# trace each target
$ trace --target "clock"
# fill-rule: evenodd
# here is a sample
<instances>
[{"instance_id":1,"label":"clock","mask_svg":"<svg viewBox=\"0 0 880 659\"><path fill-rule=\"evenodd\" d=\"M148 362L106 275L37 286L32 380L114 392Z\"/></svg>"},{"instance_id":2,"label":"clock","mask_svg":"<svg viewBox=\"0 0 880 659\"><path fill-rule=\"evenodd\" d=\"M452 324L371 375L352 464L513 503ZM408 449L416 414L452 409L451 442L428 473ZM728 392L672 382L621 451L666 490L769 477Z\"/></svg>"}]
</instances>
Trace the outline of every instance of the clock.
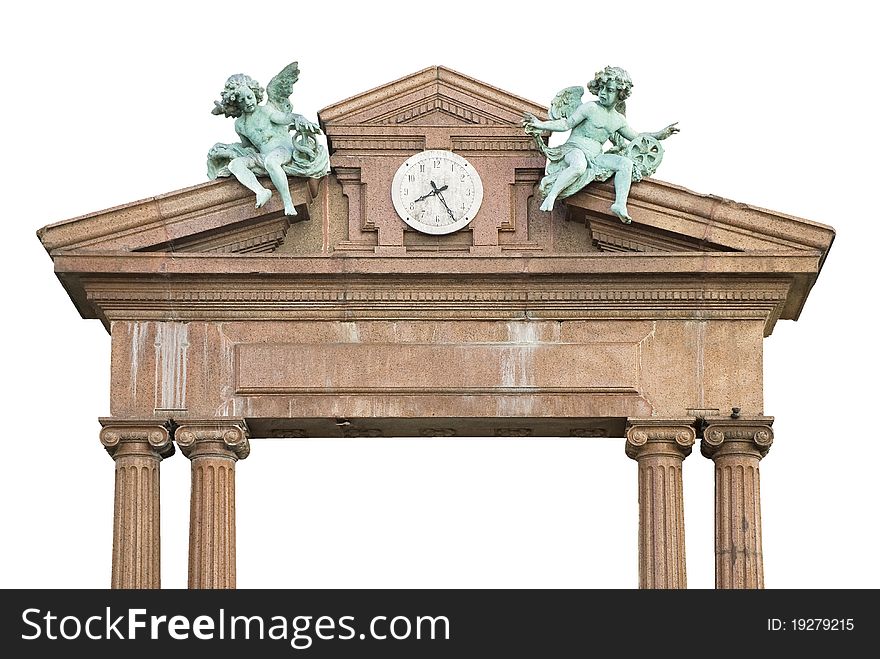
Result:
<instances>
[{"instance_id":1,"label":"clock","mask_svg":"<svg viewBox=\"0 0 880 659\"><path fill-rule=\"evenodd\" d=\"M467 226L479 210L483 196L483 187L479 174L466 159L455 153L445 150L426 150L407 159L398 169L393 179L391 193L395 210L407 225L420 232L435 235L450 234Z\"/></svg>"}]
</instances>

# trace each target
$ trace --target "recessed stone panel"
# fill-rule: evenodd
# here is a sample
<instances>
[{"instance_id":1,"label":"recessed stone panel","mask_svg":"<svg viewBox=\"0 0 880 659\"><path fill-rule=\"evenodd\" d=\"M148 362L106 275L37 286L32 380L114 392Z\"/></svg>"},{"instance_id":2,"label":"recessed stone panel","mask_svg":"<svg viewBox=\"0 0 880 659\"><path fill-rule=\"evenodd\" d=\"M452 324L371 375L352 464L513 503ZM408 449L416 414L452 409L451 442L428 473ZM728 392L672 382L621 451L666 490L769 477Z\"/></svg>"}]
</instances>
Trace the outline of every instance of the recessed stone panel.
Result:
<instances>
[{"instance_id":1,"label":"recessed stone panel","mask_svg":"<svg viewBox=\"0 0 880 659\"><path fill-rule=\"evenodd\" d=\"M236 370L235 389L237 395L280 393L416 391L462 393L514 392L532 390L578 392L609 391L635 391L638 380L638 347L634 344L528 344L412 345L398 344L292 344L243 344L236 346Z\"/></svg>"}]
</instances>

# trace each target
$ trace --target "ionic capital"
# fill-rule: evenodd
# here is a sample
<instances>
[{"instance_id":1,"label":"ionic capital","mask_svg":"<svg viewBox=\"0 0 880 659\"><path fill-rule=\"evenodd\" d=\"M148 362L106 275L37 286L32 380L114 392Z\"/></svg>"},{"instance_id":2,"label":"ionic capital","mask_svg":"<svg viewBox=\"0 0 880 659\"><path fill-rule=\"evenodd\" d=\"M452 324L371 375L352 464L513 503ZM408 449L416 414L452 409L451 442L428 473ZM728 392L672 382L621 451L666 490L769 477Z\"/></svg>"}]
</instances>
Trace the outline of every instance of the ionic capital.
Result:
<instances>
[{"instance_id":1,"label":"ionic capital","mask_svg":"<svg viewBox=\"0 0 880 659\"><path fill-rule=\"evenodd\" d=\"M708 425L704 427L701 445L701 453L708 458L713 458L721 454L730 455L741 453L762 458L767 454L773 442L772 417L758 417L751 419L707 419Z\"/></svg>"},{"instance_id":2,"label":"ionic capital","mask_svg":"<svg viewBox=\"0 0 880 659\"><path fill-rule=\"evenodd\" d=\"M693 419L629 419L626 434L626 443L625 450L628 457L636 460L647 455L670 455L683 458L690 454L693 445L696 439L696 432L693 426Z\"/></svg>"},{"instance_id":3,"label":"ionic capital","mask_svg":"<svg viewBox=\"0 0 880 659\"><path fill-rule=\"evenodd\" d=\"M170 457L174 452L174 446L171 440L171 435L165 423L154 419L145 420L140 419L101 418L99 420L103 427L99 436L100 441L110 455L115 459L124 455L132 455L141 453L145 455L153 454L160 459Z\"/></svg>"},{"instance_id":4,"label":"ionic capital","mask_svg":"<svg viewBox=\"0 0 880 659\"><path fill-rule=\"evenodd\" d=\"M207 421L186 421L174 430L174 440L189 459L208 456L230 458L237 460L245 459L250 453L247 428L243 419L219 419Z\"/></svg>"}]
</instances>

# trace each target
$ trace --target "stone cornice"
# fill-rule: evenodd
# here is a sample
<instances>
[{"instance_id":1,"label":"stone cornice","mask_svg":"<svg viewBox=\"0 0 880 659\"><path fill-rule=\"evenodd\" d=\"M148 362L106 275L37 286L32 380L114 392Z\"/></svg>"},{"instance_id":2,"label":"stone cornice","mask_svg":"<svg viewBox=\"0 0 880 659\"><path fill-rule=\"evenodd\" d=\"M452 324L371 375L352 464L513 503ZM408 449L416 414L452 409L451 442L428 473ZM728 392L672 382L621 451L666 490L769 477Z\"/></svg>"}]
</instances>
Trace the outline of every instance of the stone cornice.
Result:
<instances>
[{"instance_id":1,"label":"stone cornice","mask_svg":"<svg viewBox=\"0 0 880 659\"><path fill-rule=\"evenodd\" d=\"M160 421L148 419L132 419L108 417L99 418L102 428L99 437L101 442L111 457L115 457L120 451L121 446L128 442L148 443L151 450L160 458L166 458L172 456L175 451L167 425Z\"/></svg>"},{"instance_id":2,"label":"stone cornice","mask_svg":"<svg viewBox=\"0 0 880 659\"><path fill-rule=\"evenodd\" d=\"M778 250L759 253L610 253L592 252L568 255L477 256L453 254L387 255L368 254L352 256L341 253L328 256L273 255L269 256L256 255L144 252L104 252L70 251L57 254L54 259L56 273L157 274L164 276L179 274L327 275L341 277L366 274L387 275L503 275L550 276L587 275L611 277L617 275L701 275L726 274L746 277L777 274L781 276L814 275L818 272L820 254L816 252Z\"/></svg>"},{"instance_id":3,"label":"stone cornice","mask_svg":"<svg viewBox=\"0 0 880 659\"><path fill-rule=\"evenodd\" d=\"M340 272L334 275L264 276L253 275L227 276L222 281L207 274L196 276L138 276L82 275L69 279L69 289L79 293L78 305L84 317L98 317L106 322L116 320L301 319L315 320L392 319L415 318L506 319L523 317L560 320L613 317L639 319L679 318L688 319L761 319L768 334L781 313L790 294L790 283L780 278L745 279L718 277L671 277L664 281L657 275L625 278L566 276L481 275L475 278L458 275L361 275L354 277Z\"/></svg>"},{"instance_id":4,"label":"stone cornice","mask_svg":"<svg viewBox=\"0 0 880 659\"><path fill-rule=\"evenodd\" d=\"M476 257L472 256L412 256L316 257L141 253L66 253L55 256L56 271L84 318L123 319L189 320L200 319L269 318L332 318L352 313L364 318L421 317L439 313L462 318L509 318L524 315L560 319L617 316L632 318L762 318L768 335L778 318L789 318L798 307L818 258L801 252L754 255L738 253L619 254L599 253L571 256Z\"/></svg>"},{"instance_id":5,"label":"stone cornice","mask_svg":"<svg viewBox=\"0 0 880 659\"><path fill-rule=\"evenodd\" d=\"M774 436L772 428L773 417L729 418L707 418L702 432L701 453L708 458L713 458L723 450L724 454L729 454L744 451L750 454L759 454L761 458L766 455L772 444Z\"/></svg>"}]
</instances>

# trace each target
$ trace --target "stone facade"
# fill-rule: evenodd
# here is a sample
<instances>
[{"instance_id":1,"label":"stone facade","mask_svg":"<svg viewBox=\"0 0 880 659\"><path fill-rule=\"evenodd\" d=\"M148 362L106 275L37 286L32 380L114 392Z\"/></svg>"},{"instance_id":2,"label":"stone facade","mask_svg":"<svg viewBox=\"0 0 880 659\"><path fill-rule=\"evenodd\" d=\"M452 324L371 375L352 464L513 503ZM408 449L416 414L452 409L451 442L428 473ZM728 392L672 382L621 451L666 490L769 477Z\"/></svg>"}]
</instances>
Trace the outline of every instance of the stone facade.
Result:
<instances>
[{"instance_id":1,"label":"stone facade","mask_svg":"<svg viewBox=\"0 0 880 659\"><path fill-rule=\"evenodd\" d=\"M434 67L333 105L318 113L330 145L332 174L320 181L291 179L298 216L284 217L278 198L255 210L251 193L232 180L216 181L44 227L38 233L60 280L83 317L100 319L112 336L111 418L103 420L102 440L116 460L119 477L113 579L114 587L158 587L158 466L172 438L192 462L191 587L235 587L234 469L253 441L264 437L493 436L627 437L627 453L638 461L640 504L640 582L643 587L685 587L681 462L698 436L717 469L719 587L762 587L757 465L773 434L763 408L762 344L779 319L797 319L834 237L831 227L710 196L648 178L632 188L629 207L635 223L625 227L607 213L613 188L593 183L549 214L538 211L535 186L543 171L543 158L518 125L523 111L546 116L544 108L443 67ZM486 200L469 226L448 236L424 235L406 226L393 209L389 184L399 164L422 149L449 149L466 157L482 176ZM133 524L150 533L127 534Z\"/></svg>"}]
</instances>

